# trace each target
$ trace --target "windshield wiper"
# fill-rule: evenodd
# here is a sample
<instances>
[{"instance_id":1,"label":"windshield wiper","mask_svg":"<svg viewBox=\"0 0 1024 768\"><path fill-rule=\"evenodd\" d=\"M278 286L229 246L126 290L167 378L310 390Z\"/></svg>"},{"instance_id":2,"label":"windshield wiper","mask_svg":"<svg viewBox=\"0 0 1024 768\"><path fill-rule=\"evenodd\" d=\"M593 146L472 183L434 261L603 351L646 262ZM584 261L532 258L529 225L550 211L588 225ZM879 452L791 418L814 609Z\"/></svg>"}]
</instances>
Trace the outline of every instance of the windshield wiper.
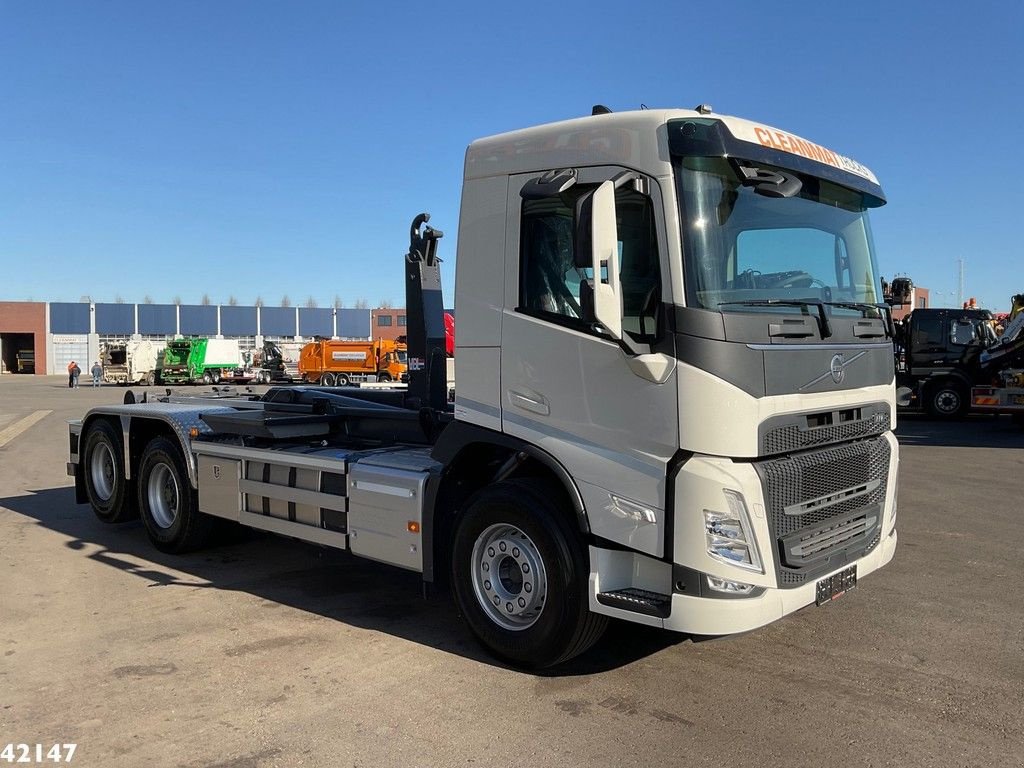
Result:
<instances>
[{"instance_id":1,"label":"windshield wiper","mask_svg":"<svg viewBox=\"0 0 1024 768\"><path fill-rule=\"evenodd\" d=\"M863 302L843 301L823 301L823 305L860 310L864 312L864 316L868 317L867 312L870 310L879 310L887 335L892 338L895 338L895 329L892 316L892 311L890 305Z\"/></svg>"},{"instance_id":2,"label":"windshield wiper","mask_svg":"<svg viewBox=\"0 0 1024 768\"><path fill-rule=\"evenodd\" d=\"M818 322L821 339L832 337L832 331L825 307L826 302L817 299L809 298L807 299L754 299L719 302L718 306L736 305L745 306L789 306L805 308L816 307L818 312Z\"/></svg>"}]
</instances>

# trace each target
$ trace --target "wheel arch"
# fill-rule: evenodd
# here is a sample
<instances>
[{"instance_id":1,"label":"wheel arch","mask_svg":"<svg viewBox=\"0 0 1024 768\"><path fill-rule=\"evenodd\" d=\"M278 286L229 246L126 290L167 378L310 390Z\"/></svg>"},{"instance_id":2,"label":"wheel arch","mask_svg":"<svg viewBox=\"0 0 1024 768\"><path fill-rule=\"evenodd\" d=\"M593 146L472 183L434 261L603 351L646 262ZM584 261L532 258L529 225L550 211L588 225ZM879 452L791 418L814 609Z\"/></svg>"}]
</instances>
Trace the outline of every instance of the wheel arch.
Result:
<instances>
[{"instance_id":1,"label":"wheel arch","mask_svg":"<svg viewBox=\"0 0 1024 768\"><path fill-rule=\"evenodd\" d=\"M443 466L436 483L431 484L430 496L424 510L425 558L423 575L425 581L442 581L446 576L445 566L449 555L454 525L465 502L481 489L498 480L522 477L533 477L548 481L556 493L560 493L563 509L571 510L572 519L581 534L590 534L590 526L582 496L570 473L554 456L540 448L523 440L482 427L455 422L444 429L432 452L432 457Z\"/></svg>"},{"instance_id":2,"label":"wheel arch","mask_svg":"<svg viewBox=\"0 0 1024 768\"><path fill-rule=\"evenodd\" d=\"M159 419L122 417L129 420L129 425L126 444L130 449L130 455L127 454L133 478L137 475L142 455L147 445L156 437L165 437L175 443L181 451L187 471L189 483L193 489L197 489L197 483L194 462L190 451L184 449L180 437L169 423Z\"/></svg>"},{"instance_id":3,"label":"wheel arch","mask_svg":"<svg viewBox=\"0 0 1024 768\"><path fill-rule=\"evenodd\" d=\"M190 450L186 450L182 437L172 423L163 419L122 413L100 412L88 414L83 421L80 436L80 445L84 445L88 432L99 421L107 422L122 434L122 441L125 478L131 482L135 479L142 453L148 443L156 436L165 436L178 444L182 451L188 471L189 481L193 488L197 487L194 460Z\"/></svg>"}]
</instances>

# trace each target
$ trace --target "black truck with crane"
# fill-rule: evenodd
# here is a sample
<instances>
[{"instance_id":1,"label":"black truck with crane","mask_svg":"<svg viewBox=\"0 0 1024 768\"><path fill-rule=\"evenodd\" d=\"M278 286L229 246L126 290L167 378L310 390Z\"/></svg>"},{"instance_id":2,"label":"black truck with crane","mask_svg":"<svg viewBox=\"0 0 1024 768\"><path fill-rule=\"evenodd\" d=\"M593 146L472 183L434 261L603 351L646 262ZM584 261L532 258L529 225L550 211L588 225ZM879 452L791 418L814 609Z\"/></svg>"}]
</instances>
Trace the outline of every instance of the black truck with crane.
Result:
<instances>
[{"instance_id":1,"label":"black truck with crane","mask_svg":"<svg viewBox=\"0 0 1024 768\"><path fill-rule=\"evenodd\" d=\"M962 417L973 409L978 410L1014 412L1024 411L1024 337L1024 295L1012 296L1013 309L1002 335L995 334L993 312L977 308L917 308L897 323L894 347L898 387L909 392L909 406L922 408L935 418L949 419ZM896 277L892 284L891 304L901 304L908 294L909 279Z\"/></svg>"}]
</instances>

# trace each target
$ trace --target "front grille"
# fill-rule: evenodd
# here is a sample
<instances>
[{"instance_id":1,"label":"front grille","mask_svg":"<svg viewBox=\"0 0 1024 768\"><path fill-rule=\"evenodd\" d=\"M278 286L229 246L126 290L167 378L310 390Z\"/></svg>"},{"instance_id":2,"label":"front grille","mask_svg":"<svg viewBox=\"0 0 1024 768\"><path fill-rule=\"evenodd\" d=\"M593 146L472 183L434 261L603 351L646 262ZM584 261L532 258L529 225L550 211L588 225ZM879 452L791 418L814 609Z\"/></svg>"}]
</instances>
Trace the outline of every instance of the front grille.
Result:
<instances>
[{"instance_id":1,"label":"front grille","mask_svg":"<svg viewBox=\"0 0 1024 768\"><path fill-rule=\"evenodd\" d=\"M859 420L817 427L808 427L794 423L768 430L762 437L761 454L766 455L774 455L877 435L889 431L891 422L888 412L877 412Z\"/></svg>"},{"instance_id":2,"label":"front grille","mask_svg":"<svg viewBox=\"0 0 1024 768\"><path fill-rule=\"evenodd\" d=\"M780 585L787 587L798 586L814 576L835 569L871 550L876 545L884 505L890 455L889 442L882 436L755 463L764 490L769 524L776 547L776 559Z\"/></svg>"}]
</instances>

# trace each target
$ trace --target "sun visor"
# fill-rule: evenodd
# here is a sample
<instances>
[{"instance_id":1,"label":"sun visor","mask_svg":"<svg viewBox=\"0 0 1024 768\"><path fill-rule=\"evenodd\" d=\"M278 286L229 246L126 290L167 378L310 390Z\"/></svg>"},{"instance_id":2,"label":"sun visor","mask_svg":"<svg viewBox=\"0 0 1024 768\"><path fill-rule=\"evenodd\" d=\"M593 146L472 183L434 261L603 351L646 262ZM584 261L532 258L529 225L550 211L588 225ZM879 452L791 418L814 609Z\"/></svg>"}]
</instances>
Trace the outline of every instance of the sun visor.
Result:
<instances>
[{"instance_id":1,"label":"sun visor","mask_svg":"<svg viewBox=\"0 0 1024 768\"><path fill-rule=\"evenodd\" d=\"M691 118L668 121L669 148L672 155L698 157L731 157L780 167L827 180L861 193L866 208L880 207L886 203L885 196L874 174L867 168L856 161L794 135L744 120L732 119L729 124L719 118Z\"/></svg>"}]
</instances>

